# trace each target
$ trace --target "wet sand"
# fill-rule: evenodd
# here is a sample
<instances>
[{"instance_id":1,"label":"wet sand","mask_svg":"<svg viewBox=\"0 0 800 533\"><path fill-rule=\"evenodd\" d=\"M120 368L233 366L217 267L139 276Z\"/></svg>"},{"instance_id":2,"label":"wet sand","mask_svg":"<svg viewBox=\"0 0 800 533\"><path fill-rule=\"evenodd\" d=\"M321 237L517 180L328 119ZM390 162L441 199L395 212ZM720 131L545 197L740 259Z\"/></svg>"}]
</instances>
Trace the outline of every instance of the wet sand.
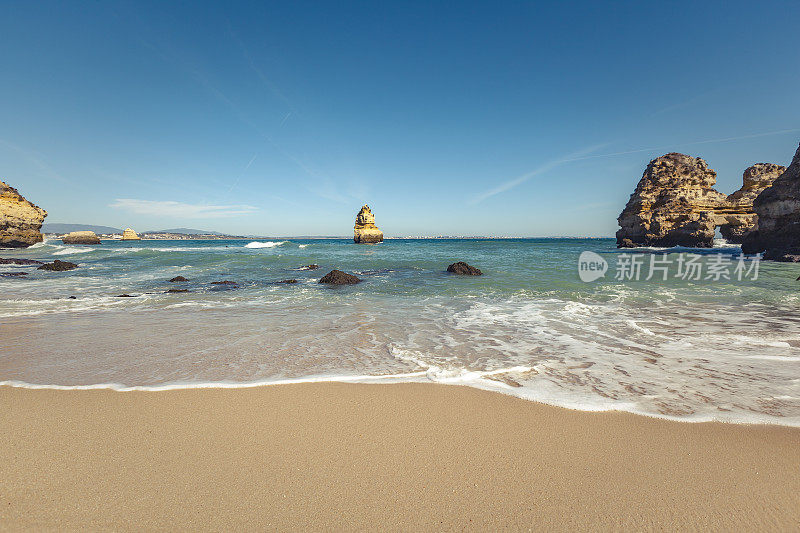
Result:
<instances>
[{"instance_id":1,"label":"wet sand","mask_svg":"<svg viewBox=\"0 0 800 533\"><path fill-rule=\"evenodd\" d=\"M623 529L669 529L684 528L797 530L800 526L800 428L674 422L621 413L587 413L547 406L465 387L421 384L381 385L319 383L236 389L205 389L141 392L30 390L0 386L0 529L315 529Z\"/></svg>"}]
</instances>

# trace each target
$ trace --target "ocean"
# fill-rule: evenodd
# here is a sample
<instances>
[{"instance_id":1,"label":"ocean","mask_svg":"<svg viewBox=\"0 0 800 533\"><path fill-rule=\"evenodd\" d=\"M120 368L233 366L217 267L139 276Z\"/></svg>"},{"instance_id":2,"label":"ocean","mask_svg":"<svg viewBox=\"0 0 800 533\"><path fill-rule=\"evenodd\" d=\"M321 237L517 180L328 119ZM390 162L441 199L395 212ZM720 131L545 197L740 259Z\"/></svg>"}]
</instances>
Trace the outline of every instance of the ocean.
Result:
<instances>
[{"instance_id":1,"label":"ocean","mask_svg":"<svg viewBox=\"0 0 800 533\"><path fill-rule=\"evenodd\" d=\"M719 421L800 426L800 265L738 260L739 248L722 243L712 250L642 250L622 256L613 239L391 239L377 245L354 245L350 239L106 241L100 246L69 246L53 240L22 250L0 250L0 257L72 261L80 267L70 272L48 272L29 267L0 264L0 273L27 272L27 276L0 276L0 383L19 386L68 388L163 389L186 387L239 387L263 384L328 380L383 383L421 381L478 387L562 407L592 411L617 410L684 421ZM578 259L588 250L608 266L604 276L582 282ZM354 286L328 286L317 283L331 268L353 273L364 281ZM462 260L484 271L481 277L446 274L447 265ZM686 276L687 257L706 270ZM189 283L169 283L174 276L185 276ZM165 293L169 288L186 288L187 293ZM213 285L222 280L236 281L237 285ZM321 265L317 270L302 269L311 263ZM639 262L641 273L628 267ZM275 283L296 278L297 284Z\"/></svg>"}]
</instances>

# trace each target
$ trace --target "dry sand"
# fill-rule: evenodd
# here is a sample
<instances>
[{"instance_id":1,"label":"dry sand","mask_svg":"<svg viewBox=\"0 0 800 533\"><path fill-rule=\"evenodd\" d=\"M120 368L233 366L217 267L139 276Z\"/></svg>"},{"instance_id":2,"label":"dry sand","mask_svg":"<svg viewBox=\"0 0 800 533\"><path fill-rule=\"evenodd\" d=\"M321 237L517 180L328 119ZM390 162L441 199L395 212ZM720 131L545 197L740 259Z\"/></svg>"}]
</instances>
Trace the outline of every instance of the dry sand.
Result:
<instances>
[{"instance_id":1,"label":"dry sand","mask_svg":"<svg viewBox=\"0 0 800 533\"><path fill-rule=\"evenodd\" d=\"M566 410L463 387L419 384L371 385L320 383L231 390L212 389L141 392L27 390L0 386L0 529L393 529L623 529L750 529L797 530L800 526L800 428L679 423L620 413L589 413Z\"/></svg>"}]
</instances>

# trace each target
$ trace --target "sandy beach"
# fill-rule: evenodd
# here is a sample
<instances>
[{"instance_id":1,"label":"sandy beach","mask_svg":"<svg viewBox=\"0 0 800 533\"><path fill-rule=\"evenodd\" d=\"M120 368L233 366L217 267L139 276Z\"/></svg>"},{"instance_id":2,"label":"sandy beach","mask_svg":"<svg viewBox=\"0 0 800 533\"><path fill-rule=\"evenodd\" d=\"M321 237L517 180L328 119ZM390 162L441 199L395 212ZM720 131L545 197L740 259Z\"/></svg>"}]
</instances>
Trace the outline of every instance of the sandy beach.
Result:
<instances>
[{"instance_id":1,"label":"sandy beach","mask_svg":"<svg viewBox=\"0 0 800 533\"><path fill-rule=\"evenodd\" d=\"M157 392L67 391L0 387L0 529L316 529L557 529L686 528L790 530L800 526L800 428L674 422L622 413L589 413L556 408L465 387L421 384L381 385L318 383L237 389L178 390Z\"/></svg>"}]
</instances>

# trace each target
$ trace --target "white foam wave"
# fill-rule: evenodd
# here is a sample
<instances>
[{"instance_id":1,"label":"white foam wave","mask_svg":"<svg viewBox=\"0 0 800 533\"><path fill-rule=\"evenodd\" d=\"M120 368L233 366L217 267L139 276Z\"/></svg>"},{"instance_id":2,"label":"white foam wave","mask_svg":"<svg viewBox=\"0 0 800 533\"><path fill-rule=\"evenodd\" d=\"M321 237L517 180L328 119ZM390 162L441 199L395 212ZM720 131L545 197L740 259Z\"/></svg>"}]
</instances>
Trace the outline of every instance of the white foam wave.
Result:
<instances>
[{"instance_id":1,"label":"white foam wave","mask_svg":"<svg viewBox=\"0 0 800 533\"><path fill-rule=\"evenodd\" d=\"M71 247L67 247L60 250L54 252L50 255L58 256L65 255L71 255L84 253L91 252L95 250L94 248L85 248Z\"/></svg>"},{"instance_id":2,"label":"white foam wave","mask_svg":"<svg viewBox=\"0 0 800 533\"><path fill-rule=\"evenodd\" d=\"M254 241L245 245L245 248L257 249L264 248L271 248L276 247L289 242L290 241L270 241L264 242Z\"/></svg>"}]
</instances>

